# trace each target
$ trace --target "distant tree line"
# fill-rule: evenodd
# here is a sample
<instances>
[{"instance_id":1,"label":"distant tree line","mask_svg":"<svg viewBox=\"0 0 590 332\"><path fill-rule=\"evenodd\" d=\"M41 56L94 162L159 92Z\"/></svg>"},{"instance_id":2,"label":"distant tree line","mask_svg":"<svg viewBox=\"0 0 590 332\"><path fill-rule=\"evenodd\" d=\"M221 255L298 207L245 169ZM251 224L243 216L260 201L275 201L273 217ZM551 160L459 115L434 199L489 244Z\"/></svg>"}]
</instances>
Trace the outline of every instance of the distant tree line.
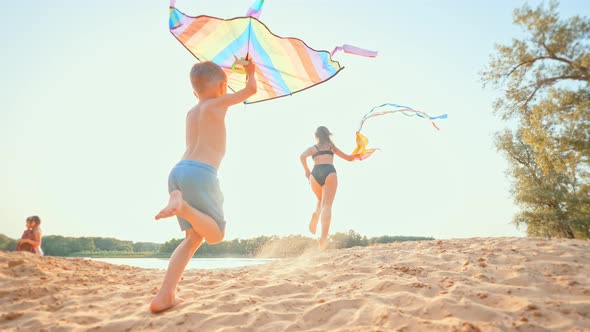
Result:
<instances>
[{"instance_id":1,"label":"distant tree line","mask_svg":"<svg viewBox=\"0 0 590 332\"><path fill-rule=\"evenodd\" d=\"M299 235L290 235L285 237L273 236L262 236L250 239L235 239L230 241L226 241L213 245L209 245L204 242L196 253L194 257L251 257L272 258L291 257L298 256L317 247L317 243L315 239ZM336 233L330 236L330 243L328 248L335 249L339 249L360 246L366 246L374 244L407 241L435 240L431 237L399 236L384 236L368 238L352 230L345 233ZM184 239L173 239L164 243L160 248L160 253L171 254L178 245Z\"/></svg>"},{"instance_id":2,"label":"distant tree line","mask_svg":"<svg viewBox=\"0 0 590 332\"><path fill-rule=\"evenodd\" d=\"M86 253L90 256L94 253L104 254L111 252L138 253L155 252L159 251L160 243L140 242L135 243L131 241L118 240L113 238L91 237L82 237L78 238L72 237L66 237L55 235L52 235L43 237L42 244L42 249L46 255L59 256L65 256L78 255Z\"/></svg>"},{"instance_id":3,"label":"distant tree line","mask_svg":"<svg viewBox=\"0 0 590 332\"><path fill-rule=\"evenodd\" d=\"M0 250L9 251L14 251L14 250L16 247L17 241L8 237L3 234L0 234Z\"/></svg>"},{"instance_id":4,"label":"distant tree line","mask_svg":"<svg viewBox=\"0 0 590 332\"><path fill-rule=\"evenodd\" d=\"M125 241L112 238L92 237L67 237L56 235L49 235L42 238L42 248L45 254L51 256L80 256L80 254L87 254L91 256L95 254L99 255L109 253L155 253L159 251L161 244L148 242L139 242L135 243L131 241ZM12 251L15 249L17 241L0 233L0 250Z\"/></svg>"},{"instance_id":5,"label":"distant tree line","mask_svg":"<svg viewBox=\"0 0 590 332\"><path fill-rule=\"evenodd\" d=\"M162 244L149 242L136 242L120 240L112 238L92 237L66 237L55 235L43 236L42 248L46 255L53 256L79 256L102 257L168 257L183 239L172 239ZM249 239L236 239L224 241L214 245L210 245L204 242L196 253L194 257L291 257L300 255L305 252L317 248L317 243L315 239L299 235L290 235L285 237L273 236L261 236ZM330 248L338 249L359 246L366 246L378 243L386 243L404 241L435 240L431 237L393 236L367 237L351 230L345 233L336 233L331 236ZM0 250L13 251L16 245L16 241L0 233Z\"/></svg>"}]
</instances>

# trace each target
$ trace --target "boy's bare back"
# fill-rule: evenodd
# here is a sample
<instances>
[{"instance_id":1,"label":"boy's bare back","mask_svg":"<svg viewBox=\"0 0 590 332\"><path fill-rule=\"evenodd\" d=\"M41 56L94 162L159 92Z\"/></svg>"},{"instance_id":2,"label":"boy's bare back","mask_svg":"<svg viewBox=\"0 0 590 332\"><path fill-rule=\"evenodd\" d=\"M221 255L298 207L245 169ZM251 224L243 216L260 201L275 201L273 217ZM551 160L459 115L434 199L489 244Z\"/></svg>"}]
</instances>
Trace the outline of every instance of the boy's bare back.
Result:
<instances>
[{"instance_id":1,"label":"boy's bare back","mask_svg":"<svg viewBox=\"0 0 590 332\"><path fill-rule=\"evenodd\" d=\"M194 68L198 66L210 66L214 73L208 77L206 73L195 79L193 74L196 70L191 71L191 78L195 94L200 101L186 116L186 150L183 156L182 160L195 160L218 168L226 152L226 136L225 117L228 107L244 101L256 92L256 82L254 78L255 65L251 63L245 67L247 72L247 83L244 89L232 94L227 94L227 81L220 67L218 72L213 66L218 66L212 63L198 63ZM221 73L224 77L219 82L211 81L219 78ZM205 85L203 88L198 85Z\"/></svg>"},{"instance_id":2,"label":"boy's bare back","mask_svg":"<svg viewBox=\"0 0 590 332\"><path fill-rule=\"evenodd\" d=\"M182 160L195 160L212 166L218 168L225 154L226 146L226 131L224 118L228 109L216 109L212 107L207 107L206 102L197 104L187 115L186 120L186 150Z\"/></svg>"}]
</instances>

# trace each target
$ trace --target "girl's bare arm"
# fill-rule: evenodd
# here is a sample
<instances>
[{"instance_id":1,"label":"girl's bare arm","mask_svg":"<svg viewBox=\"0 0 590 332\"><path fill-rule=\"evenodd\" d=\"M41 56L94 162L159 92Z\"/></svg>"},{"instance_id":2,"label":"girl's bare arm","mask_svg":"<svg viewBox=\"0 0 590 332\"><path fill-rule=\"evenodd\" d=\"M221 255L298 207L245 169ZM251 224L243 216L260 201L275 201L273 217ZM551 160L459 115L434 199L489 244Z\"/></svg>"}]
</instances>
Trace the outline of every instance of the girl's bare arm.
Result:
<instances>
[{"instance_id":1,"label":"girl's bare arm","mask_svg":"<svg viewBox=\"0 0 590 332\"><path fill-rule=\"evenodd\" d=\"M300 155L300 160L303 167L305 171L306 176L308 179L310 175L310 171L307 162L307 158L313 154L313 150L311 147L307 149Z\"/></svg>"},{"instance_id":2,"label":"girl's bare arm","mask_svg":"<svg viewBox=\"0 0 590 332\"><path fill-rule=\"evenodd\" d=\"M334 145L332 149L337 156L345 160L350 161L357 160L359 157L359 155L350 155L346 154L340 150L340 149L335 146Z\"/></svg>"}]
</instances>

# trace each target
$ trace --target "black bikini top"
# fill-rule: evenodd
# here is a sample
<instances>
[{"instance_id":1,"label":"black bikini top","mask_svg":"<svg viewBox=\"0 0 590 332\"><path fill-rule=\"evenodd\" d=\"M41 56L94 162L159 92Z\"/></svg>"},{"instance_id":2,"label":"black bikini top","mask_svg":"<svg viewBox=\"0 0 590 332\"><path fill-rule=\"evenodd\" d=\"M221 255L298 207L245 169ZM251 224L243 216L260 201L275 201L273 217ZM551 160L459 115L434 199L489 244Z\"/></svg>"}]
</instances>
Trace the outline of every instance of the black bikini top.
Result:
<instances>
[{"instance_id":1,"label":"black bikini top","mask_svg":"<svg viewBox=\"0 0 590 332\"><path fill-rule=\"evenodd\" d=\"M332 148L331 146L329 150L320 150L318 146L316 144L315 146L318 151L312 155L312 157L314 160L317 156L326 154L331 155L333 156L334 154L333 150L332 152Z\"/></svg>"}]
</instances>

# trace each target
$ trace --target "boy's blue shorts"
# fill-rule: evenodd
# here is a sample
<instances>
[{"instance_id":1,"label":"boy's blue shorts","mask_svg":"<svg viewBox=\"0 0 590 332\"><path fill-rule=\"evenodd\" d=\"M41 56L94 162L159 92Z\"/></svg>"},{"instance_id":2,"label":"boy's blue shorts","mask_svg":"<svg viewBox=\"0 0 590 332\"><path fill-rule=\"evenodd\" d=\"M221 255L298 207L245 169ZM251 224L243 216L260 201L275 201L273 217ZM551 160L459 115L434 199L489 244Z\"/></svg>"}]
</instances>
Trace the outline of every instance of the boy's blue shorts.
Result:
<instances>
[{"instance_id":1,"label":"boy's blue shorts","mask_svg":"<svg viewBox=\"0 0 590 332\"><path fill-rule=\"evenodd\" d=\"M224 232L226 223L224 219L223 208L223 195L220 189L216 168L210 165L191 160L181 160L172 170L168 179L168 187L169 193L175 190L181 191L184 199L189 205L206 214L214 219L222 232ZM181 230L185 231L193 227L191 224L183 218L177 216Z\"/></svg>"}]
</instances>

